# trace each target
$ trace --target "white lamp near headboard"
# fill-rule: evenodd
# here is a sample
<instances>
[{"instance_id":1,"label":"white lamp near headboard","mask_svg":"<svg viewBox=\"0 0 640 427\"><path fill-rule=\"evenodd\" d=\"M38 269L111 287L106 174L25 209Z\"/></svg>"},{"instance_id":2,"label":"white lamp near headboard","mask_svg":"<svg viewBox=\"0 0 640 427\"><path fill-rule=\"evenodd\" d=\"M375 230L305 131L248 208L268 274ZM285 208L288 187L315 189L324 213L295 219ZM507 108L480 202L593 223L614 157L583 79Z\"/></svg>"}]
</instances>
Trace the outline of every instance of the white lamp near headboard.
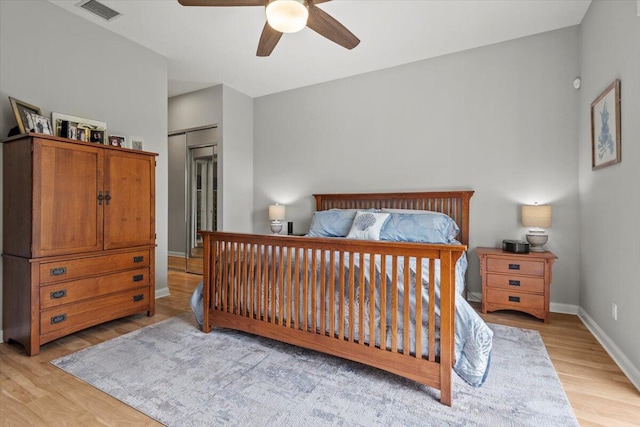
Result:
<instances>
[{"instance_id":1,"label":"white lamp near headboard","mask_svg":"<svg viewBox=\"0 0 640 427\"><path fill-rule=\"evenodd\" d=\"M544 228L549 228L551 225L551 205L523 205L521 210L522 216L522 225L530 228L526 236L527 240L531 246L530 251L535 252L545 252L544 245L548 241L548 236Z\"/></svg>"},{"instance_id":2,"label":"white lamp near headboard","mask_svg":"<svg viewBox=\"0 0 640 427\"><path fill-rule=\"evenodd\" d=\"M273 234L278 234L282 229L282 225L281 220L285 219L285 206L276 203L275 205L269 205L269 218L272 222L270 228Z\"/></svg>"}]
</instances>

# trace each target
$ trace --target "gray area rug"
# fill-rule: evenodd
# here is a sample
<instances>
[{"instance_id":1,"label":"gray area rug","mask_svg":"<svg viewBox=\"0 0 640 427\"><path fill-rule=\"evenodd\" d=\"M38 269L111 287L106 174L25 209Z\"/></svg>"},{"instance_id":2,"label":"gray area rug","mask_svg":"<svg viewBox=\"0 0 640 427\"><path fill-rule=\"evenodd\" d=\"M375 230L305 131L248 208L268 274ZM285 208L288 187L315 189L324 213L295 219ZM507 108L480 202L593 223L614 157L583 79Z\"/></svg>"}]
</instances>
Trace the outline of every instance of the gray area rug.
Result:
<instances>
[{"instance_id":1,"label":"gray area rug","mask_svg":"<svg viewBox=\"0 0 640 427\"><path fill-rule=\"evenodd\" d=\"M139 330L52 361L54 365L168 426L540 426L574 426L578 425L538 332L534 331L490 324L495 333L491 369L486 383L480 388L472 388L453 373L453 408L439 404L439 392L409 380L352 362L270 340L234 331L216 329L210 334L201 333L189 313Z\"/></svg>"}]
</instances>

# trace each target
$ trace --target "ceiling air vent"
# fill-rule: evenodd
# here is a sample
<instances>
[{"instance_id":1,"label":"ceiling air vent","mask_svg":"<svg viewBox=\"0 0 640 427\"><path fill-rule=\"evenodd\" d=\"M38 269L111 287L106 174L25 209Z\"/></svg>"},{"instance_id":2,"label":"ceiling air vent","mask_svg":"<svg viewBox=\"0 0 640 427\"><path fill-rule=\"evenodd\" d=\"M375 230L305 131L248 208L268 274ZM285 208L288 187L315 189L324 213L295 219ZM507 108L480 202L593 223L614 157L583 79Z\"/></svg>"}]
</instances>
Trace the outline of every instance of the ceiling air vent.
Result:
<instances>
[{"instance_id":1,"label":"ceiling air vent","mask_svg":"<svg viewBox=\"0 0 640 427\"><path fill-rule=\"evenodd\" d=\"M75 5L86 10L94 14L107 21L109 21L121 15L120 13L114 10L95 0L85 0Z\"/></svg>"}]
</instances>

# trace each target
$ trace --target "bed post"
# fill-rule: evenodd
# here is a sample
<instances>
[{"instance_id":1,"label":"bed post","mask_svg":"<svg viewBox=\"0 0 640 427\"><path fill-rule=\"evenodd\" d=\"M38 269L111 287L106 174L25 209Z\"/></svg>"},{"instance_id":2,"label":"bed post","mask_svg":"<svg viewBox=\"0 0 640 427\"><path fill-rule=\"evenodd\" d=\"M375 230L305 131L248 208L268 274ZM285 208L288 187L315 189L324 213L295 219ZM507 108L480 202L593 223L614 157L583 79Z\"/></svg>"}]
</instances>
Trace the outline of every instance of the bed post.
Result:
<instances>
[{"instance_id":1,"label":"bed post","mask_svg":"<svg viewBox=\"0 0 640 427\"><path fill-rule=\"evenodd\" d=\"M202 331L206 333L211 332L211 326L209 316L210 316L211 298L211 287L212 281L211 277L212 273L211 264L212 257L211 244L211 237L209 233L205 232L200 232L203 239L204 248L203 259L203 318Z\"/></svg>"},{"instance_id":2,"label":"bed post","mask_svg":"<svg viewBox=\"0 0 640 427\"><path fill-rule=\"evenodd\" d=\"M455 307L454 303L455 297L455 271L453 268L461 255L460 251L455 253L447 250L441 252L440 259L441 264L440 309L441 316L440 331L440 356L441 395L440 399L441 403L451 407L452 404L452 370L454 362L455 352Z\"/></svg>"}]
</instances>

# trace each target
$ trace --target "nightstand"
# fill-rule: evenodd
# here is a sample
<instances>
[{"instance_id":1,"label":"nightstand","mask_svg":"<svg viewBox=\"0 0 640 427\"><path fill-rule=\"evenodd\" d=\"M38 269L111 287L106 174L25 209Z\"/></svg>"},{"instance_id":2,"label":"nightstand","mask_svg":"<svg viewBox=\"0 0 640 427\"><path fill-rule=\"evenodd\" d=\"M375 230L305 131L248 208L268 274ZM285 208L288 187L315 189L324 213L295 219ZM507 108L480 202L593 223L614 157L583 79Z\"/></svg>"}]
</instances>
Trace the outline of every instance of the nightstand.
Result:
<instances>
[{"instance_id":1,"label":"nightstand","mask_svg":"<svg viewBox=\"0 0 640 427\"><path fill-rule=\"evenodd\" d=\"M500 310L516 310L530 314L549 323L550 286L552 277L552 267L557 256L550 252L533 252L522 254L507 252L497 248L478 247L476 251L480 261L480 271L482 279L482 313Z\"/></svg>"}]
</instances>

